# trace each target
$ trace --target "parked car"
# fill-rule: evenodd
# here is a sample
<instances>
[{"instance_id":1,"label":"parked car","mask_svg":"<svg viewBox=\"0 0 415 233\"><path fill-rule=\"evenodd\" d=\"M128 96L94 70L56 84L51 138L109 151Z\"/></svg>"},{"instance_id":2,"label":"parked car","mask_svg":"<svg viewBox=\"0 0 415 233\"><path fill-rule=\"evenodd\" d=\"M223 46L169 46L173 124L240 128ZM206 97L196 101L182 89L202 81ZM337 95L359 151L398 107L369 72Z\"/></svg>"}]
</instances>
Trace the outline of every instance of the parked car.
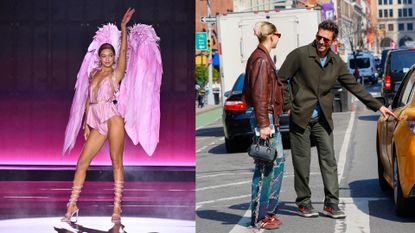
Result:
<instances>
[{"instance_id":1,"label":"parked car","mask_svg":"<svg viewBox=\"0 0 415 233\"><path fill-rule=\"evenodd\" d=\"M334 98L333 105L333 112L343 112L348 111L348 107L349 107L348 103L349 99L348 97L348 93L347 89L342 86L341 85L340 83L336 82L335 86L333 87L331 91Z\"/></svg>"},{"instance_id":2,"label":"parked car","mask_svg":"<svg viewBox=\"0 0 415 233\"><path fill-rule=\"evenodd\" d=\"M395 94L398 89L404 75L415 62L415 49L399 49L397 50L390 50L387 55L384 66L384 76L382 82L381 94L389 104L391 102Z\"/></svg>"},{"instance_id":3,"label":"parked car","mask_svg":"<svg viewBox=\"0 0 415 233\"><path fill-rule=\"evenodd\" d=\"M251 118L255 118L253 107L247 107L246 103L242 99L242 94L245 78L245 74L241 74L236 81L231 91L225 93L226 100L224 104L222 119L225 137L225 144L227 152L245 151L251 143L254 133L251 126L250 121ZM334 97L333 106L333 111L347 111L348 107L348 91L339 84L335 84L337 85L331 90ZM283 113L279 118L280 128L284 148L290 148L289 135L289 118L287 113ZM312 140L312 146L314 146L314 142Z\"/></svg>"},{"instance_id":4,"label":"parked car","mask_svg":"<svg viewBox=\"0 0 415 233\"><path fill-rule=\"evenodd\" d=\"M384 66L388 52L392 50L395 50L390 48L388 49L386 49L382 50L380 63L379 64L379 69L380 71L379 76L382 77L383 77L384 67L386 66Z\"/></svg>"},{"instance_id":5,"label":"parked car","mask_svg":"<svg viewBox=\"0 0 415 233\"><path fill-rule=\"evenodd\" d=\"M378 81L378 74L376 68L375 58L374 58L373 54L372 54L368 52L356 52L356 53L348 55L348 66L350 73L354 74L356 69L357 69L360 76L363 80L367 80L371 82L372 84L376 84Z\"/></svg>"},{"instance_id":6,"label":"parked car","mask_svg":"<svg viewBox=\"0 0 415 233\"><path fill-rule=\"evenodd\" d=\"M395 209L398 215L415 214L415 149L414 145L415 141L415 66L414 64L406 74L393 100L391 107L392 111L397 115L399 120L390 117L384 118L382 115L377 122L377 136L376 140L378 163L378 174L379 184L382 190L393 188L394 192Z\"/></svg>"},{"instance_id":7,"label":"parked car","mask_svg":"<svg viewBox=\"0 0 415 233\"><path fill-rule=\"evenodd\" d=\"M245 78L245 74L241 74L236 81L231 91L225 93L226 100L224 104L222 118L225 137L225 144L227 152L245 151L251 143L254 133L251 126L250 121L251 118L255 118L253 107L247 107L246 103L242 99L242 94ZM289 121L288 116L285 112L280 118L280 131L285 149L289 147Z\"/></svg>"}]
</instances>

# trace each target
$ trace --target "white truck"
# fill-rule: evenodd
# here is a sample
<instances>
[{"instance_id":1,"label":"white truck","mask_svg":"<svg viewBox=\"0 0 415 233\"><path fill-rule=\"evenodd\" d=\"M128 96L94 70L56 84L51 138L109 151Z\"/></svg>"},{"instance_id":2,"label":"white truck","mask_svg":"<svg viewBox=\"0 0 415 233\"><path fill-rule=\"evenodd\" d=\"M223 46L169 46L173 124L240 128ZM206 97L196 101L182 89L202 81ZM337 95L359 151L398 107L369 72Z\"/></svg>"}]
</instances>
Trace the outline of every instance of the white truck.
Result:
<instances>
[{"instance_id":1,"label":"white truck","mask_svg":"<svg viewBox=\"0 0 415 233\"><path fill-rule=\"evenodd\" d=\"M271 57L276 63L277 71L289 53L296 48L310 43L314 40L319 24L322 20L322 15L321 11L312 9L288 9L282 10L255 12L250 12L232 13L217 16L217 24L219 47L221 76L222 94L231 90L236 80L240 74L245 72L246 63L249 57L258 44L258 40L253 31L255 23L259 21L268 21L273 23L282 35L280 40L276 49L272 50Z\"/></svg>"}]
</instances>

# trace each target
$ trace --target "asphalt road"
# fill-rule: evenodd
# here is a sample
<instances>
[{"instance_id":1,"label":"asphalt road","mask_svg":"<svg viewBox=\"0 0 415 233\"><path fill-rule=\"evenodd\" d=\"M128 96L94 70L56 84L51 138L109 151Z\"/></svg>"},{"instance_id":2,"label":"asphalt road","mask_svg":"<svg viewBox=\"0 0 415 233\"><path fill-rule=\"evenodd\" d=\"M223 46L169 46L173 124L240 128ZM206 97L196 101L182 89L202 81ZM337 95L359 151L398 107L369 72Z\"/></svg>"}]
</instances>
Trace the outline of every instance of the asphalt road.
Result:
<instances>
[{"instance_id":1,"label":"asphalt road","mask_svg":"<svg viewBox=\"0 0 415 233\"><path fill-rule=\"evenodd\" d=\"M337 113L333 115L335 125L334 136L336 156L338 163L341 202L340 207L346 212L347 216L345 220L336 220L322 216L310 219L300 217L296 213L293 170L290 151L285 149L286 167L280 201L280 209L279 214L284 223L279 229L265 232L319 232L323 233L358 232L414 232L415 226L415 217L402 218L395 216L392 191L382 192L378 186L375 142L376 124L379 114L366 109L359 101L352 97L353 111L341 113ZM225 233L262 232L262 230L247 228L250 216L249 206L250 196L250 186L254 164L251 158L246 153L239 153L227 154L225 148L221 120L216 120L197 129L196 134L197 170L196 180L197 184L196 195L196 228L199 233ZM322 211L324 197L322 180L318 164L316 149L312 148L312 156L310 186L312 190L312 200L314 206L317 210ZM373 93L377 92L379 88L375 86L368 89Z\"/></svg>"}]
</instances>

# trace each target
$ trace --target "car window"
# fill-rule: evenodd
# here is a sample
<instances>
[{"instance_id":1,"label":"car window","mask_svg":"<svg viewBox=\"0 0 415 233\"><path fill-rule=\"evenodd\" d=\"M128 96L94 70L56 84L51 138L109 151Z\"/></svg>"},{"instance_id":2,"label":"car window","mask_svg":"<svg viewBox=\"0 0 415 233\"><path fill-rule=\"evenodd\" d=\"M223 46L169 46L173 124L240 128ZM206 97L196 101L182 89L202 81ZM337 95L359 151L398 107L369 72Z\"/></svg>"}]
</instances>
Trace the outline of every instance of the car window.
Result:
<instances>
[{"instance_id":1,"label":"car window","mask_svg":"<svg viewBox=\"0 0 415 233\"><path fill-rule=\"evenodd\" d=\"M412 65L415 64L415 50L406 50L402 51L396 51L391 54L391 60L390 58L391 64L391 71L394 72L407 72Z\"/></svg>"},{"instance_id":2,"label":"car window","mask_svg":"<svg viewBox=\"0 0 415 233\"><path fill-rule=\"evenodd\" d=\"M409 97L407 102L409 103L410 101L411 103L414 97L415 90L415 86L414 84L411 90L410 97ZM415 84L415 71L413 70L412 71L412 75L411 73L410 78Z\"/></svg>"},{"instance_id":3,"label":"car window","mask_svg":"<svg viewBox=\"0 0 415 233\"><path fill-rule=\"evenodd\" d=\"M414 79L412 78L410 78L414 72L411 72L411 74L406 75L404 80L401 85L396 96L396 101L394 101L393 108L401 107L406 105L408 102L408 100L414 85Z\"/></svg>"},{"instance_id":4,"label":"car window","mask_svg":"<svg viewBox=\"0 0 415 233\"><path fill-rule=\"evenodd\" d=\"M244 74L241 74L238 78L234 85L232 89L232 92L242 92L244 84L245 76Z\"/></svg>"},{"instance_id":5,"label":"car window","mask_svg":"<svg viewBox=\"0 0 415 233\"><path fill-rule=\"evenodd\" d=\"M351 69L355 69L356 67L360 69L365 68L370 68L370 59L368 58L358 58L356 59L350 59L350 67Z\"/></svg>"}]
</instances>

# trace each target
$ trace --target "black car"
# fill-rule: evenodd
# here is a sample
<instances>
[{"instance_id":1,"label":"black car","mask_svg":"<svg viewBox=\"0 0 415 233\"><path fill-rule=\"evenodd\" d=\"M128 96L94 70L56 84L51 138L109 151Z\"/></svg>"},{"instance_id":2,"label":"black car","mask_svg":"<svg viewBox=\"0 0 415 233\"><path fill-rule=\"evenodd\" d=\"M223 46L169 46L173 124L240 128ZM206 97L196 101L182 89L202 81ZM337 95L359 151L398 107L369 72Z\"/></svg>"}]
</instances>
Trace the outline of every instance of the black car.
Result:
<instances>
[{"instance_id":1,"label":"black car","mask_svg":"<svg viewBox=\"0 0 415 233\"><path fill-rule=\"evenodd\" d=\"M403 78L405 74L414 63L415 65L415 49L400 49L396 50L390 50L387 55L384 65L384 71L382 83L381 93L382 97L386 100L387 103L391 103L392 100L396 93Z\"/></svg>"},{"instance_id":2,"label":"black car","mask_svg":"<svg viewBox=\"0 0 415 233\"><path fill-rule=\"evenodd\" d=\"M396 49L385 49L383 50L382 50L380 63L379 64L379 71L380 69L379 76L382 77L383 77L383 75L385 64L386 58L389 51L394 50Z\"/></svg>"},{"instance_id":3,"label":"black car","mask_svg":"<svg viewBox=\"0 0 415 233\"><path fill-rule=\"evenodd\" d=\"M252 107L247 107L246 103L242 99L242 92L246 75L241 74L236 81L231 91L225 93L226 100L224 104L223 113L222 117L225 137L225 143L227 152L245 151L251 143L252 138L254 134L250 123L250 119L255 117L254 112ZM282 137L284 147L289 147L289 121L288 116L285 112L280 118L280 130Z\"/></svg>"}]
</instances>

